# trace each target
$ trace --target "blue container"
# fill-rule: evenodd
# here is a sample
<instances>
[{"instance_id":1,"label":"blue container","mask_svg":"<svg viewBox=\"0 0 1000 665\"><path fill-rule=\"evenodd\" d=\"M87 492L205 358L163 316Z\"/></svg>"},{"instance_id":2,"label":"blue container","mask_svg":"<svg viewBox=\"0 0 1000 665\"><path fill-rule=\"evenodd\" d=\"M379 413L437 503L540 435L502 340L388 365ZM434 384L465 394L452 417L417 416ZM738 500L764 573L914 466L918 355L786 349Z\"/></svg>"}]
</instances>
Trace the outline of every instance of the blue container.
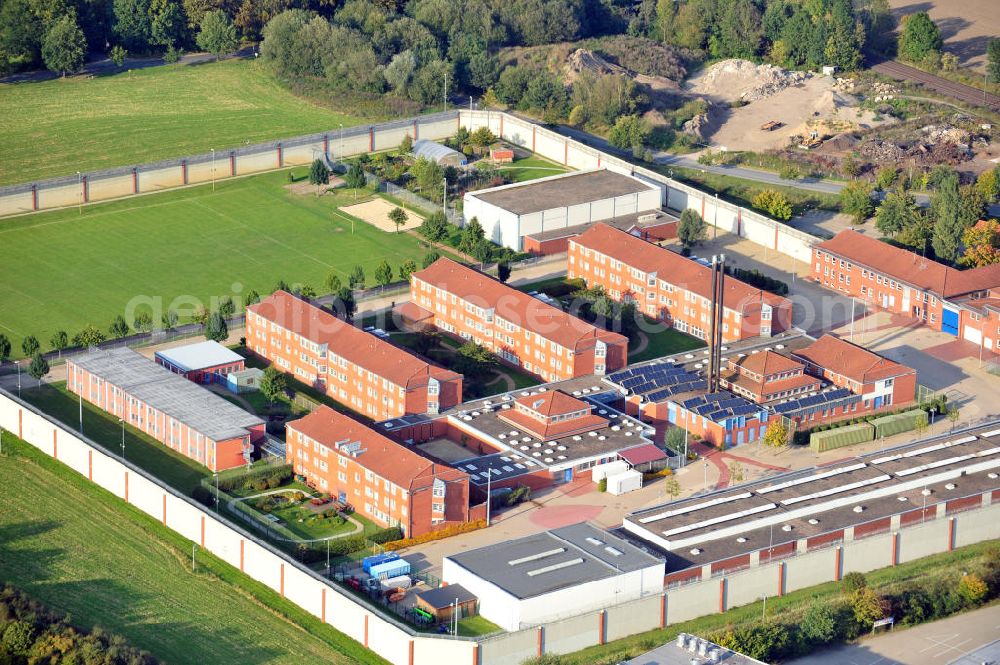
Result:
<instances>
[{"instance_id":1,"label":"blue container","mask_svg":"<svg viewBox=\"0 0 1000 665\"><path fill-rule=\"evenodd\" d=\"M364 573L371 575L371 567L384 563L397 560L400 558L395 552L389 552L367 557L362 560L362 566Z\"/></svg>"},{"instance_id":2,"label":"blue container","mask_svg":"<svg viewBox=\"0 0 1000 665\"><path fill-rule=\"evenodd\" d=\"M411 569L410 564L403 559L397 559L395 560L381 563L370 567L369 574L374 578L382 580L403 575L408 575Z\"/></svg>"}]
</instances>

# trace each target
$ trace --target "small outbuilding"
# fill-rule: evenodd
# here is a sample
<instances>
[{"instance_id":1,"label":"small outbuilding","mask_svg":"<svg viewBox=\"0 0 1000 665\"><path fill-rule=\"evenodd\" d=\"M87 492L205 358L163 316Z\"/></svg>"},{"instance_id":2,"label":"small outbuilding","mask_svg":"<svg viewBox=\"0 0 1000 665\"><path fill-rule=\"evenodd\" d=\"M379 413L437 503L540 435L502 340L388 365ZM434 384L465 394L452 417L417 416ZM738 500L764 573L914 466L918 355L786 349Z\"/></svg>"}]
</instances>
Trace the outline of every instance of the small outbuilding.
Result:
<instances>
[{"instance_id":1,"label":"small outbuilding","mask_svg":"<svg viewBox=\"0 0 1000 665\"><path fill-rule=\"evenodd\" d=\"M503 145L498 144L491 147L489 156L491 161L495 163L512 163L514 160L514 153L513 149Z\"/></svg>"},{"instance_id":2,"label":"small outbuilding","mask_svg":"<svg viewBox=\"0 0 1000 665\"><path fill-rule=\"evenodd\" d=\"M245 358L215 341L206 341L154 352L155 362L176 374L180 374L191 381L202 384L227 382L227 377L230 373L245 370Z\"/></svg>"},{"instance_id":3,"label":"small outbuilding","mask_svg":"<svg viewBox=\"0 0 1000 665\"><path fill-rule=\"evenodd\" d=\"M436 622L445 623L453 619L453 613L457 612L459 620L478 614L478 598L460 584L450 584L416 594L417 606L433 615Z\"/></svg>"},{"instance_id":4,"label":"small outbuilding","mask_svg":"<svg viewBox=\"0 0 1000 665\"><path fill-rule=\"evenodd\" d=\"M448 166L459 167L468 165L467 159L464 154L439 143L426 140L418 140L413 143L412 150L413 155L418 158L424 158L433 161L443 167Z\"/></svg>"},{"instance_id":5,"label":"small outbuilding","mask_svg":"<svg viewBox=\"0 0 1000 665\"><path fill-rule=\"evenodd\" d=\"M236 394L257 391L260 389L260 383L264 373L260 368L248 368L238 371L229 373L226 378L226 386L228 390Z\"/></svg>"}]
</instances>

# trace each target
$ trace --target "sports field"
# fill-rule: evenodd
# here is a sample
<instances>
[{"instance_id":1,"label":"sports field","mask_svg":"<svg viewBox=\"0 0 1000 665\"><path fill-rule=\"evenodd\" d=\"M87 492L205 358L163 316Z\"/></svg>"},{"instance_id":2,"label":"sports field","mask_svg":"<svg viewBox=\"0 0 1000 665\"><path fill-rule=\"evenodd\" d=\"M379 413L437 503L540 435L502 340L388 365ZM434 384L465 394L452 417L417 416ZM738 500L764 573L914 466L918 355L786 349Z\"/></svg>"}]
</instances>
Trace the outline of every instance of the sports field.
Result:
<instances>
[{"instance_id":1,"label":"sports field","mask_svg":"<svg viewBox=\"0 0 1000 665\"><path fill-rule=\"evenodd\" d=\"M191 569L191 543L59 464L5 433L0 461L0 486L4 487L0 515L0 578L12 583L55 610L70 614L73 621L89 629L96 625L127 638L136 647L146 649L162 661L174 664L246 665L316 663L385 663L372 653L213 556L198 551L195 573Z\"/></svg>"},{"instance_id":2,"label":"sports field","mask_svg":"<svg viewBox=\"0 0 1000 665\"><path fill-rule=\"evenodd\" d=\"M15 183L187 155L338 128L338 124L353 125L363 121L351 115L339 113L293 95L269 74L261 61L229 60L195 65L171 65L91 78L81 76L47 81L0 85L0 108L3 116L0 146L0 184Z\"/></svg>"},{"instance_id":3,"label":"sports field","mask_svg":"<svg viewBox=\"0 0 1000 665\"><path fill-rule=\"evenodd\" d=\"M269 294L279 280L309 285L322 294L327 274L335 269L345 284L354 265L363 265L369 286L374 286L373 271L385 259L395 271L407 258L419 263L428 249L409 233L387 233L361 221L354 222L336 207L355 202L353 189L319 197L294 195L285 190L287 173L278 172L217 183L216 192L208 185L84 207L82 217L75 208L0 221L4 279L0 281L0 330L12 339L15 357L19 355L21 337L33 333L45 347L53 332L64 329L71 337L88 323L106 331L115 315L124 314L131 325L130 302L149 299L161 309L176 308L183 322L199 303L209 306L211 296L230 295L238 304L248 289ZM159 324L161 313L153 309L153 321ZM302 178L307 170L301 166L296 173ZM371 192L358 192L359 201Z\"/></svg>"}]
</instances>

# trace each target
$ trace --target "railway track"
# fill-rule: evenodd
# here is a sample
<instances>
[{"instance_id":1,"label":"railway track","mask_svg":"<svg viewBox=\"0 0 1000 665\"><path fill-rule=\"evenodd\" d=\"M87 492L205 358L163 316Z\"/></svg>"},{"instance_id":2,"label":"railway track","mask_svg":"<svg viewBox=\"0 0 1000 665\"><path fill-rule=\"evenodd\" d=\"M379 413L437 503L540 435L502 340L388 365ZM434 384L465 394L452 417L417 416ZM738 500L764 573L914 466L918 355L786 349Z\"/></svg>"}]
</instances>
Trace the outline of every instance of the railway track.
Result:
<instances>
[{"instance_id":1,"label":"railway track","mask_svg":"<svg viewBox=\"0 0 1000 665\"><path fill-rule=\"evenodd\" d=\"M971 105L984 107L994 111L1000 111L1000 97L969 86L951 81L928 73L916 68L891 60L884 60L871 66L872 70L897 80L918 83L929 89L948 96Z\"/></svg>"}]
</instances>

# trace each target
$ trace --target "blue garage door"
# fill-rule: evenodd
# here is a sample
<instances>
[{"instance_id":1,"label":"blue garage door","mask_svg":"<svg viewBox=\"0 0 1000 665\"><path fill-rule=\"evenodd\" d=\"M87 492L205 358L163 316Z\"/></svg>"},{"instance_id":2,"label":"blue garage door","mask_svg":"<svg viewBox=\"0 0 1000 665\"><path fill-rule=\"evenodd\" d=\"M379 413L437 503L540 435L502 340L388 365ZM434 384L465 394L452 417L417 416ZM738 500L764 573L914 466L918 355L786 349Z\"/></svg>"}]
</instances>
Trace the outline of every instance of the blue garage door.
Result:
<instances>
[{"instance_id":1,"label":"blue garage door","mask_svg":"<svg viewBox=\"0 0 1000 665\"><path fill-rule=\"evenodd\" d=\"M942 331L954 336L958 336L959 316L958 311L956 310L945 308L942 312Z\"/></svg>"}]
</instances>

